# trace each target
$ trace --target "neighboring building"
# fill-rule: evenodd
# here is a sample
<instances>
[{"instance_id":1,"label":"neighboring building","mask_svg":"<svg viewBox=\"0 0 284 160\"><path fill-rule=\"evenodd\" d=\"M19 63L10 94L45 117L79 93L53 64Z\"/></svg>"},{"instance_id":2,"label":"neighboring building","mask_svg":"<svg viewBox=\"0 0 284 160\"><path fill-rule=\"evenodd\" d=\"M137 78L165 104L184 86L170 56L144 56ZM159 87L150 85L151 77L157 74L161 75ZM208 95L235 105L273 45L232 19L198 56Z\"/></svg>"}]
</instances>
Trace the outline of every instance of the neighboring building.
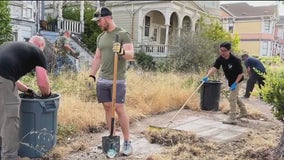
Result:
<instances>
[{"instance_id":1,"label":"neighboring building","mask_svg":"<svg viewBox=\"0 0 284 160\"><path fill-rule=\"evenodd\" d=\"M99 3L99 1L93 1L94 7L98 5L102 6L106 6L112 9L114 18L117 25L126 29L131 35L136 49L139 50L141 49L147 53L155 57L167 57L177 49L176 43L178 40L180 35L187 31L195 31L198 20L203 16L208 15L218 20L221 18L220 13L220 6L219 1L166 1L162 0L154 1L130 1L103 1ZM84 33L84 1L11 1L11 10L14 26L13 24L13 29L16 34L15 39L20 40L28 38L37 33L41 30L58 32L68 30L76 34ZM80 18L80 22L63 19L62 13L62 9L65 4L79 3L81 7ZM50 29L46 24L48 19L53 18L57 21ZM22 18L29 15L28 19ZM29 12L25 13L27 9ZM42 25L39 24L43 21ZM24 34L23 31L27 31Z\"/></svg>"},{"instance_id":2,"label":"neighboring building","mask_svg":"<svg viewBox=\"0 0 284 160\"><path fill-rule=\"evenodd\" d=\"M35 1L9 1L10 14L11 20L12 29L14 37L14 41L25 41L29 39L32 35L36 34L36 9L36 5L37 5Z\"/></svg>"},{"instance_id":3,"label":"neighboring building","mask_svg":"<svg viewBox=\"0 0 284 160\"><path fill-rule=\"evenodd\" d=\"M276 55L276 45L277 43L275 39L275 34L276 24L278 20L278 5L262 6L255 7L245 3L234 3L230 4L222 4L221 7L222 22L224 29L233 34L239 34L241 40L240 45L241 50L245 51L254 56L269 56Z\"/></svg>"},{"instance_id":4,"label":"neighboring building","mask_svg":"<svg viewBox=\"0 0 284 160\"><path fill-rule=\"evenodd\" d=\"M280 16L279 19L278 23L276 25L275 37L276 43L276 54L281 56L282 59L284 59L284 16Z\"/></svg>"},{"instance_id":5,"label":"neighboring building","mask_svg":"<svg viewBox=\"0 0 284 160\"><path fill-rule=\"evenodd\" d=\"M161 1L122 1L124 2L106 1L105 6L109 7L113 12L113 17L117 25L127 30L131 34L136 49L139 50L141 49L148 54L154 57L168 57L172 53L174 53L176 48L175 43L179 38L178 37L185 31L195 31L196 25L198 21L202 15L209 15L218 19L220 18L220 8L219 1Z\"/></svg>"}]
</instances>

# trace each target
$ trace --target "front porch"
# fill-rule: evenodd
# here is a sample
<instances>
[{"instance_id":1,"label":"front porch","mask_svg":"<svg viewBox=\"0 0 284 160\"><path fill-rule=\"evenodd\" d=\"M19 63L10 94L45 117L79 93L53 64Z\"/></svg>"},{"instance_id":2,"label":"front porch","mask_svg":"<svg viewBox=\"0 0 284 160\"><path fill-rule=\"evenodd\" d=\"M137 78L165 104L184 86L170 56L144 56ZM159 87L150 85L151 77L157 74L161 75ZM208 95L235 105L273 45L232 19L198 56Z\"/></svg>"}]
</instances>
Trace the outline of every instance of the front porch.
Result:
<instances>
[{"instance_id":1,"label":"front porch","mask_svg":"<svg viewBox=\"0 0 284 160\"><path fill-rule=\"evenodd\" d=\"M196 28L201 15L205 13L197 9L192 7L188 7L189 3L192 5L193 2L160 1L150 2L148 1L147 3L141 2L134 2L124 3L123 5L117 4L108 4L112 7L114 19L117 25L127 30L132 36L135 47L138 48L145 53L154 57L168 57L176 53L178 46L180 36L189 32L194 32Z\"/></svg>"}]
</instances>

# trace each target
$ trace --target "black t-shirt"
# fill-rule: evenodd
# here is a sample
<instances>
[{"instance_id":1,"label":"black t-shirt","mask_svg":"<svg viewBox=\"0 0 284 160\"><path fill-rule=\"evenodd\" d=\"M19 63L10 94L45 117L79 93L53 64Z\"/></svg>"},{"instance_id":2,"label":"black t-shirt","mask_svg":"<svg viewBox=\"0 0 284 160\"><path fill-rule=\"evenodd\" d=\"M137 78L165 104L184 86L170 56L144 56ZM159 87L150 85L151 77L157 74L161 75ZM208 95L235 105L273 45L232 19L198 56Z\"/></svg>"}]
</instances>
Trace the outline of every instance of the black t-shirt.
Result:
<instances>
[{"instance_id":1,"label":"black t-shirt","mask_svg":"<svg viewBox=\"0 0 284 160\"><path fill-rule=\"evenodd\" d=\"M221 64L222 66L222 68L224 72L225 76L228 80L229 86L231 86L236 80L239 74L243 73L243 69L241 64L241 60L232 54L230 52L230 56L228 60L225 59L221 56L218 57L215 62L213 66L214 67L218 69L220 69ZM243 78L239 81L241 82L243 79Z\"/></svg>"},{"instance_id":2,"label":"black t-shirt","mask_svg":"<svg viewBox=\"0 0 284 160\"><path fill-rule=\"evenodd\" d=\"M28 42L6 42L0 46L0 76L13 81L15 82L23 76L29 72L37 66L40 66L46 69L46 61L44 56L42 52L39 48Z\"/></svg>"}]
</instances>

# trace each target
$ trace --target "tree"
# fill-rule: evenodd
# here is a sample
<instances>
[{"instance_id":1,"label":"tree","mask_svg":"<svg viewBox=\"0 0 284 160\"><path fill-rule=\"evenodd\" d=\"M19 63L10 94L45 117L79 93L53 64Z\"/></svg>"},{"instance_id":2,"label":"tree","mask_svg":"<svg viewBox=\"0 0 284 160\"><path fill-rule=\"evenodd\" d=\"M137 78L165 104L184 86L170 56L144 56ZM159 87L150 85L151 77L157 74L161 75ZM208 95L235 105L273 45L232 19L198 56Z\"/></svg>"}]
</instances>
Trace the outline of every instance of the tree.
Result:
<instances>
[{"instance_id":1,"label":"tree","mask_svg":"<svg viewBox=\"0 0 284 160\"><path fill-rule=\"evenodd\" d=\"M93 16L95 11L95 9L90 3L86 2L84 4L85 11L84 9L84 33L81 34L82 38L82 42L83 42L86 44L87 48L94 52L96 48L96 40L99 34L102 32L99 27L98 27L96 22L90 20L94 17ZM72 20L79 21L80 19L80 5L65 5L63 9L63 18Z\"/></svg>"},{"instance_id":2,"label":"tree","mask_svg":"<svg viewBox=\"0 0 284 160\"><path fill-rule=\"evenodd\" d=\"M178 52L174 55L175 59L172 63L177 71L187 72L192 71L200 72L199 71L212 65L212 64L215 59L219 54L219 46L222 42L227 41L232 43L233 51L235 52L239 52L239 44L240 40L237 34L232 37L230 33L226 32L219 23L213 20L208 24L205 23L204 16L199 21L197 25L196 32L184 32L179 39L178 45L179 43L179 48Z\"/></svg>"},{"instance_id":3,"label":"tree","mask_svg":"<svg viewBox=\"0 0 284 160\"><path fill-rule=\"evenodd\" d=\"M0 11L1 9L0 16L0 22L1 20L0 27L0 44L1 44L7 41L11 41L13 39L12 32L11 20L10 15L10 11L8 5L9 2L7 1L0 1Z\"/></svg>"},{"instance_id":4,"label":"tree","mask_svg":"<svg viewBox=\"0 0 284 160\"><path fill-rule=\"evenodd\" d=\"M219 22L212 18L210 19L210 23L209 25L205 23L204 18L205 17L202 17L199 22L201 24L197 25L200 27L199 31L203 32L204 36L216 42L219 44L225 41L233 43L232 44L232 49L234 53L239 53L240 51L239 45L240 41L238 34L231 35L230 33L225 31L223 27L221 26ZM219 49L219 45L216 46L216 48ZM210 18L209 16L208 18Z\"/></svg>"}]
</instances>

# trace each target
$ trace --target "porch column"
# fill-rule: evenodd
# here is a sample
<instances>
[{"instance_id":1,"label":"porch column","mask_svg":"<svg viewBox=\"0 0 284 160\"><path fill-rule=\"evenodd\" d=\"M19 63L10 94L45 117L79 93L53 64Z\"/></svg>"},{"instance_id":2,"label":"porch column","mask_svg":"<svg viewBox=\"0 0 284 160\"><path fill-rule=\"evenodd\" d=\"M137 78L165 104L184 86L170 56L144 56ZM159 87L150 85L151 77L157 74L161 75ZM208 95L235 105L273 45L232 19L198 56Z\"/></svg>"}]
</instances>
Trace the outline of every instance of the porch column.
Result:
<instances>
[{"instance_id":1,"label":"porch column","mask_svg":"<svg viewBox=\"0 0 284 160\"><path fill-rule=\"evenodd\" d=\"M194 32L195 32L196 24L199 19L200 18L192 18L191 31Z\"/></svg>"},{"instance_id":2,"label":"porch column","mask_svg":"<svg viewBox=\"0 0 284 160\"><path fill-rule=\"evenodd\" d=\"M195 21L192 21L192 24L191 27L192 25L191 30L193 32L195 32L195 29L197 20L193 20Z\"/></svg>"},{"instance_id":3,"label":"porch column","mask_svg":"<svg viewBox=\"0 0 284 160\"><path fill-rule=\"evenodd\" d=\"M80 33L84 32L84 1L80 1L80 26L81 26L79 31Z\"/></svg>"},{"instance_id":4,"label":"porch column","mask_svg":"<svg viewBox=\"0 0 284 160\"><path fill-rule=\"evenodd\" d=\"M58 4L58 9L57 7L58 15L57 24L57 28L59 31L60 33L62 31L61 22L63 21L62 10L63 1L59 1Z\"/></svg>"},{"instance_id":5,"label":"porch column","mask_svg":"<svg viewBox=\"0 0 284 160\"><path fill-rule=\"evenodd\" d=\"M168 40L169 32L169 28L170 24L165 24L166 28L166 32L165 43L165 54L168 55Z\"/></svg>"},{"instance_id":6,"label":"porch column","mask_svg":"<svg viewBox=\"0 0 284 160\"><path fill-rule=\"evenodd\" d=\"M180 38L182 26L181 28L179 25L178 30L178 40Z\"/></svg>"}]
</instances>

